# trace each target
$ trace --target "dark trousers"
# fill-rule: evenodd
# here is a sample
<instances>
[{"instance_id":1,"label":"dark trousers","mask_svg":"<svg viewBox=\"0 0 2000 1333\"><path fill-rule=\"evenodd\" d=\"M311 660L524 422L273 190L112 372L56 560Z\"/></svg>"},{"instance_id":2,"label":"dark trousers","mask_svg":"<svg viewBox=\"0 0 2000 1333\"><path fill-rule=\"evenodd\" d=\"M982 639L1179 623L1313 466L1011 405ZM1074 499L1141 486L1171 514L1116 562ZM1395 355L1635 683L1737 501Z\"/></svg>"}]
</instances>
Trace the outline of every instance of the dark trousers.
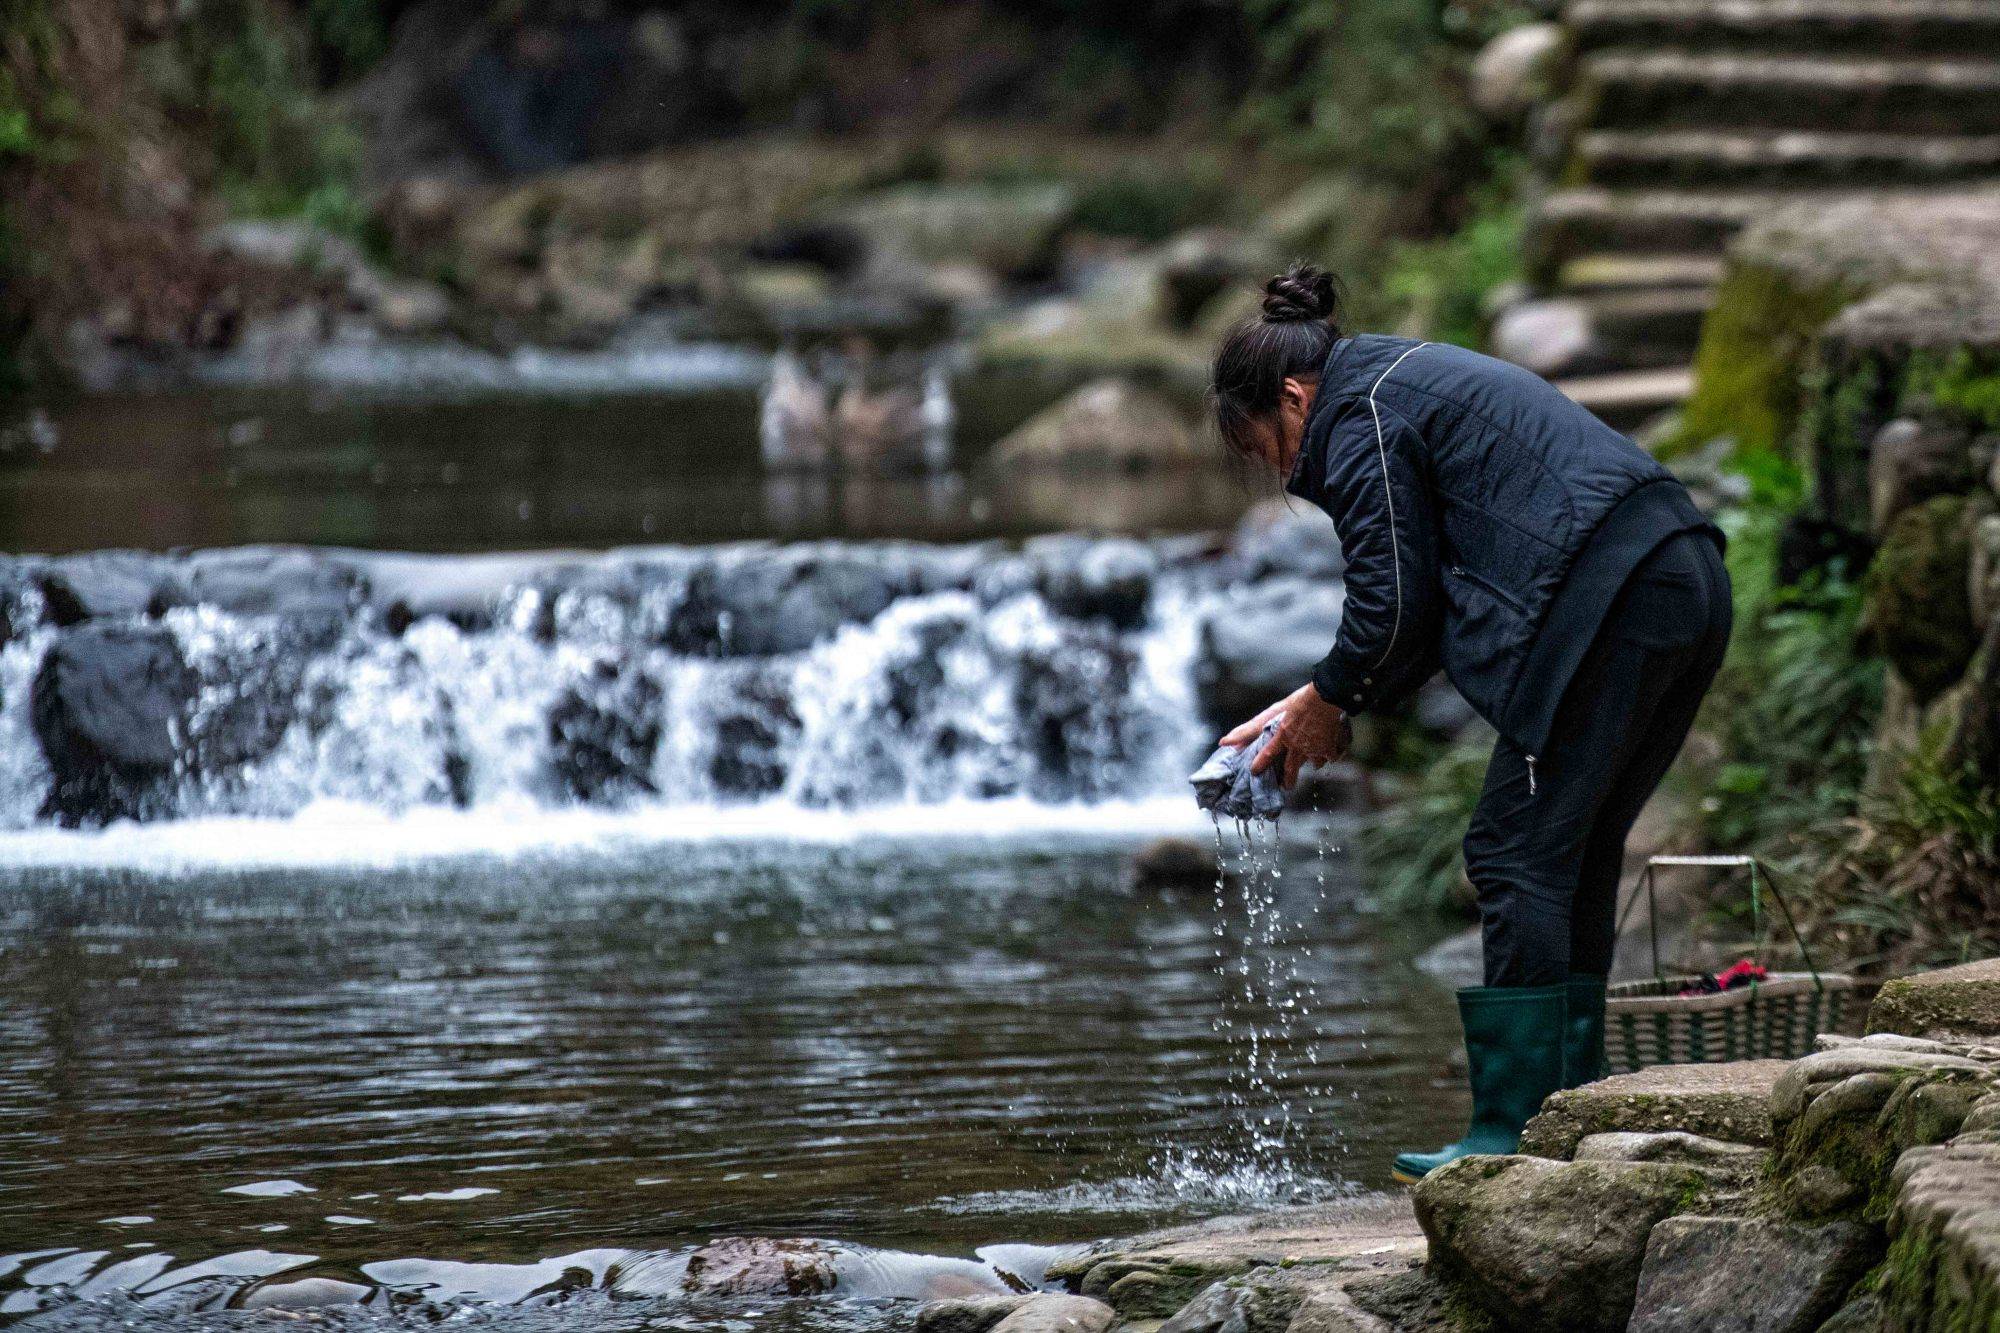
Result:
<instances>
[{"instance_id":1,"label":"dark trousers","mask_svg":"<svg viewBox=\"0 0 2000 1333\"><path fill-rule=\"evenodd\" d=\"M1522 750L1503 739L1496 746L1464 845L1466 865L1481 911L1487 986L1541 986L1562 983L1573 974L1608 975L1615 946L1617 900L1625 842L1637 817L1678 753L1723 658L1731 626L1730 587L1714 540L1693 531L1671 539L1638 566L1609 610L1559 707L1550 739L1532 770Z\"/></svg>"}]
</instances>

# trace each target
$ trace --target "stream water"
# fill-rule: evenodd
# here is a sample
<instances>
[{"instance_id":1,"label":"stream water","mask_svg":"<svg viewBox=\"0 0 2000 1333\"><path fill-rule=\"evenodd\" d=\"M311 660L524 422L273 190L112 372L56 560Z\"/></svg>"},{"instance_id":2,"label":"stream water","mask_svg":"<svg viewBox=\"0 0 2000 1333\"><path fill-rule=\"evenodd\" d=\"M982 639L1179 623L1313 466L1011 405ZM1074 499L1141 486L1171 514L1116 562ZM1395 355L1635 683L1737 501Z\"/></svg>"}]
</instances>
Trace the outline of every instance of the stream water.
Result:
<instances>
[{"instance_id":1,"label":"stream water","mask_svg":"<svg viewBox=\"0 0 2000 1333\"><path fill-rule=\"evenodd\" d=\"M1228 834L1229 883L1144 892L1127 882L1132 851L1161 834L1209 838L1180 782L1206 737L1189 687L1196 616L1230 589L1170 541L1063 545L1025 559L846 546L836 590L894 589L813 645L746 647L728 615L733 557L660 551L607 578L518 593L489 623L387 627L366 615L305 646L255 619L191 605L158 621L202 682L192 743L230 728L266 737L224 774L188 772L97 831L57 827L27 697L53 628L16 636L0 655L0 1318L221 1307L302 1275L338 1279L379 1313L406 1300L536 1309L578 1292L679 1328L842 1324L855 1307L819 1302L664 1308L694 1248L720 1236L813 1237L837 1244L838 1293L869 1299L1035 1279L1047 1248L1169 1221L1381 1189L1395 1148L1446 1139L1461 1108L1443 1067L1457 1036L1449 994L1411 966L1434 932L1373 913L1338 824L1300 819L1248 849ZM0 531L12 551L285 539L450 550L775 536L1006 537L1079 525L1074 494L1045 514L970 464L930 478L797 487L757 471L749 400L726 389L681 399L331 403L245 392L72 403L0 452ZM1219 474L1152 491L1120 481L1089 514L1101 528L1195 532L1229 522L1246 497ZM579 696L587 718L649 714L644 755L623 731L593 741L587 791L556 745ZM1076 608L1073 573L1110 569L1130 606ZM706 615L737 642L719 659L706 648Z\"/></svg>"}]
</instances>

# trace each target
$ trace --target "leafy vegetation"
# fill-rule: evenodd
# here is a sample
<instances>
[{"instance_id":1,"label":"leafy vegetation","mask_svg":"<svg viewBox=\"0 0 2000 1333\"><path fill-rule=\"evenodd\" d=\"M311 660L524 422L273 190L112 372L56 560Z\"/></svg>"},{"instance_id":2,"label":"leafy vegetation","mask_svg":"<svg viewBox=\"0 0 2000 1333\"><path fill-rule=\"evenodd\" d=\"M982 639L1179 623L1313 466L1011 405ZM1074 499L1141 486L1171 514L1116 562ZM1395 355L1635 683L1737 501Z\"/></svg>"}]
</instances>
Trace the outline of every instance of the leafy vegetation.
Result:
<instances>
[{"instance_id":1,"label":"leafy vegetation","mask_svg":"<svg viewBox=\"0 0 2000 1333\"><path fill-rule=\"evenodd\" d=\"M1385 296L1398 308L1404 321L1420 329L1426 336L1469 346L1481 346L1487 333L1489 299L1496 289L1521 277L1525 212L1520 202L1520 185L1526 166L1512 154L1496 154L1492 177L1473 190L1470 215L1455 231L1441 239L1397 243L1382 283Z\"/></svg>"},{"instance_id":2,"label":"leafy vegetation","mask_svg":"<svg viewBox=\"0 0 2000 1333\"><path fill-rule=\"evenodd\" d=\"M1484 727L1450 745L1433 743L1402 759L1394 799L1362 827L1356 838L1357 849L1368 864L1378 901L1390 910L1431 914L1461 914L1470 906L1460 845L1481 789L1494 738Z\"/></svg>"},{"instance_id":3,"label":"leafy vegetation","mask_svg":"<svg viewBox=\"0 0 2000 1333\"><path fill-rule=\"evenodd\" d=\"M1723 759L1713 770L1696 776L1704 843L1717 849L1750 851L1796 868L1809 853L1809 838L1853 813L1866 773L1873 723L1881 708L1883 664L1861 648L1861 572L1840 557L1789 585L1779 579L1778 550L1785 526L1804 504L1804 478L1796 466L1773 454L1752 454L1738 464L1752 474L1752 497L1742 509L1724 518L1730 541L1727 561L1734 589L1735 622L1729 654L1704 709L1701 727L1718 742Z\"/></svg>"}]
</instances>

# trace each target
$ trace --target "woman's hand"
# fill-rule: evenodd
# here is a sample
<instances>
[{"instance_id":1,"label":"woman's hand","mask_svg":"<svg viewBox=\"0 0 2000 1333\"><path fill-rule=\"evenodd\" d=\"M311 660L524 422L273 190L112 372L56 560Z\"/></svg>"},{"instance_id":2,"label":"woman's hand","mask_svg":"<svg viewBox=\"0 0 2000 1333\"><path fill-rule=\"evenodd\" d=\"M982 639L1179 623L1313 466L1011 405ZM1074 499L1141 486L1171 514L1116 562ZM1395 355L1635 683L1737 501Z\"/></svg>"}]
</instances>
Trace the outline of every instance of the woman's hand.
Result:
<instances>
[{"instance_id":1,"label":"woman's hand","mask_svg":"<svg viewBox=\"0 0 2000 1333\"><path fill-rule=\"evenodd\" d=\"M1351 741L1351 727L1342 708L1325 701L1310 683L1258 717L1248 739L1252 739L1273 714L1281 716L1280 725L1252 765L1252 773L1259 774L1282 762L1280 785L1290 790L1307 764L1327 764L1344 756Z\"/></svg>"},{"instance_id":2,"label":"woman's hand","mask_svg":"<svg viewBox=\"0 0 2000 1333\"><path fill-rule=\"evenodd\" d=\"M1240 749L1255 740L1272 718L1277 717L1297 695L1280 700L1269 706L1247 721L1239 725L1220 738L1219 745Z\"/></svg>"}]
</instances>

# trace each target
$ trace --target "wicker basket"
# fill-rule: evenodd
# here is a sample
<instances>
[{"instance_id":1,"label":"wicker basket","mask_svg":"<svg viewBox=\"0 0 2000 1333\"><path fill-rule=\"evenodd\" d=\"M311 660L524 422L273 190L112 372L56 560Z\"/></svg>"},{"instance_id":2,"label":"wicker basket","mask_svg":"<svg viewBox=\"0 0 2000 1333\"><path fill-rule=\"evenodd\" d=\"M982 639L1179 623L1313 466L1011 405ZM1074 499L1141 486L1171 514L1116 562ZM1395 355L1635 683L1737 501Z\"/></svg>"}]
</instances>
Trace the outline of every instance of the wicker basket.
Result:
<instances>
[{"instance_id":1,"label":"wicker basket","mask_svg":"<svg viewBox=\"0 0 2000 1333\"><path fill-rule=\"evenodd\" d=\"M1717 993L1681 997L1678 992L1700 979L1692 976L1619 983L1607 989L1606 1054L1610 1072L1622 1073L1657 1064L1767 1059L1795 1059L1811 1052L1815 1035L1843 1028L1857 983L1846 975L1785 972L1770 974L1765 981Z\"/></svg>"},{"instance_id":2,"label":"wicker basket","mask_svg":"<svg viewBox=\"0 0 2000 1333\"><path fill-rule=\"evenodd\" d=\"M1844 1027L1859 984L1849 975L1818 972L1767 867L1748 856L1662 856L1650 858L1641 879L1652 918L1654 979L1615 984L1607 991L1606 1056L1610 1072L1620 1073L1658 1064L1764 1059L1797 1059L1811 1052L1816 1035ZM1726 991L1684 996L1678 993L1701 980L1696 976L1666 976L1660 966L1654 881L1657 868L1687 866L1748 870L1754 933L1759 953L1763 944L1761 890L1767 887L1791 931L1807 971L1770 973L1765 980Z\"/></svg>"}]
</instances>

